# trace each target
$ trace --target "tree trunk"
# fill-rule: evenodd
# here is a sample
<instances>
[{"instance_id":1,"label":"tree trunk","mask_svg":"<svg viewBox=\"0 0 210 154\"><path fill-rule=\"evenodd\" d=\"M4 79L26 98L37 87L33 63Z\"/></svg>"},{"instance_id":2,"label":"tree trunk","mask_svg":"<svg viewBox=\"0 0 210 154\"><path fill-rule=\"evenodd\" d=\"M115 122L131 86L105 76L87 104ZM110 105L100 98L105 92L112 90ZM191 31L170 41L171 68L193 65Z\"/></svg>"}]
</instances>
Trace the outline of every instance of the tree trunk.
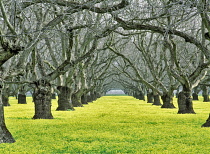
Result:
<instances>
[{"instance_id":1,"label":"tree trunk","mask_svg":"<svg viewBox=\"0 0 210 154\"><path fill-rule=\"evenodd\" d=\"M138 99L138 97L136 93L137 92L133 92L132 96L137 99Z\"/></svg>"},{"instance_id":2,"label":"tree trunk","mask_svg":"<svg viewBox=\"0 0 210 154\"><path fill-rule=\"evenodd\" d=\"M53 93L52 92L51 99L56 99L56 95L57 94Z\"/></svg>"},{"instance_id":3,"label":"tree trunk","mask_svg":"<svg viewBox=\"0 0 210 154\"><path fill-rule=\"evenodd\" d=\"M145 97L143 92L141 91L140 90L139 96L139 100L144 100L145 102Z\"/></svg>"},{"instance_id":4,"label":"tree trunk","mask_svg":"<svg viewBox=\"0 0 210 154\"><path fill-rule=\"evenodd\" d=\"M96 99L100 98L101 96L102 95L98 92L96 92L95 95L96 95Z\"/></svg>"},{"instance_id":5,"label":"tree trunk","mask_svg":"<svg viewBox=\"0 0 210 154\"><path fill-rule=\"evenodd\" d=\"M89 103L93 101L90 95L88 93L87 98L87 102Z\"/></svg>"},{"instance_id":6,"label":"tree trunk","mask_svg":"<svg viewBox=\"0 0 210 154\"><path fill-rule=\"evenodd\" d=\"M154 97L152 92L148 93L147 94L147 103L154 103Z\"/></svg>"},{"instance_id":7,"label":"tree trunk","mask_svg":"<svg viewBox=\"0 0 210 154\"><path fill-rule=\"evenodd\" d=\"M137 92L139 93L135 93L135 94L136 97L134 97L140 100L144 100L145 102L145 97L143 92L141 91Z\"/></svg>"},{"instance_id":8,"label":"tree trunk","mask_svg":"<svg viewBox=\"0 0 210 154\"><path fill-rule=\"evenodd\" d=\"M201 88L203 92L202 93L203 98L203 102L209 102L209 91L207 86L202 86Z\"/></svg>"},{"instance_id":9,"label":"tree trunk","mask_svg":"<svg viewBox=\"0 0 210 154\"><path fill-rule=\"evenodd\" d=\"M62 86L58 86L58 88L57 88L60 92L58 95L58 106L56 110L58 111L59 110L64 111L71 110L75 110L70 100L70 88L68 87Z\"/></svg>"},{"instance_id":10,"label":"tree trunk","mask_svg":"<svg viewBox=\"0 0 210 154\"><path fill-rule=\"evenodd\" d=\"M193 96L193 100L200 100L198 98L198 94L194 92L192 95Z\"/></svg>"},{"instance_id":11,"label":"tree trunk","mask_svg":"<svg viewBox=\"0 0 210 154\"><path fill-rule=\"evenodd\" d=\"M210 101L209 96L210 95L203 95L203 102L209 102Z\"/></svg>"},{"instance_id":12,"label":"tree trunk","mask_svg":"<svg viewBox=\"0 0 210 154\"><path fill-rule=\"evenodd\" d=\"M9 95L4 95L3 93L2 97L2 101L4 106L10 106L9 101Z\"/></svg>"},{"instance_id":13,"label":"tree trunk","mask_svg":"<svg viewBox=\"0 0 210 154\"><path fill-rule=\"evenodd\" d=\"M205 123L200 127L210 127L210 113L209 116Z\"/></svg>"},{"instance_id":14,"label":"tree trunk","mask_svg":"<svg viewBox=\"0 0 210 154\"><path fill-rule=\"evenodd\" d=\"M35 116L34 114L33 119L53 119L53 117L51 111L51 87L50 83L44 80L38 80L35 84L34 98L35 110Z\"/></svg>"},{"instance_id":15,"label":"tree trunk","mask_svg":"<svg viewBox=\"0 0 210 154\"><path fill-rule=\"evenodd\" d=\"M77 93L73 93L71 97L72 103L74 107L83 107L82 103L81 102L81 97L79 97Z\"/></svg>"},{"instance_id":16,"label":"tree trunk","mask_svg":"<svg viewBox=\"0 0 210 154\"><path fill-rule=\"evenodd\" d=\"M24 94L18 94L18 104L27 104L26 99L26 95Z\"/></svg>"},{"instance_id":17,"label":"tree trunk","mask_svg":"<svg viewBox=\"0 0 210 154\"><path fill-rule=\"evenodd\" d=\"M92 101L95 101L97 99L96 94L95 92L91 92L90 94Z\"/></svg>"},{"instance_id":18,"label":"tree trunk","mask_svg":"<svg viewBox=\"0 0 210 154\"><path fill-rule=\"evenodd\" d=\"M175 108L174 104L173 103L173 96L167 94L163 94L161 97L163 104L161 107L162 108Z\"/></svg>"},{"instance_id":19,"label":"tree trunk","mask_svg":"<svg viewBox=\"0 0 210 154\"><path fill-rule=\"evenodd\" d=\"M34 92L32 92L32 102L34 102Z\"/></svg>"},{"instance_id":20,"label":"tree trunk","mask_svg":"<svg viewBox=\"0 0 210 154\"><path fill-rule=\"evenodd\" d=\"M81 103L84 104L88 104L87 99L87 97L84 93L81 97Z\"/></svg>"},{"instance_id":21,"label":"tree trunk","mask_svg":"<svg viewBox=\"0 0 210 154\"><path fill-rule=\"evenodd\" d=\"M27 90L26 90L24 85L23 84L19 90L18 99L18 104L27 104L26 98L26 94Z\"/></svg>"},{"instance_id":22,"label":"tree trunk","mask_svg":"<svg viewBox=\"0 0 210 154\"><path fill-rule=\"evenodd\" d=\"M178 105L179 109L178 114L184 114L188 113L195 114L194 109L193 111L193 106L192 99L190 93L191 95L191 90L186 88L187 87L183 86L183 91L178 94Z\"/></svg>"},{"instance_id":23,"label":"tree trunk","mask_svg":"<svg viewBox=\"0 0 210 154\"><path fill-rule=\"evenodd\" d=\"M178 93L177 91L175 95L176 97L177 99L178 97Z\"/></svg>"},{"instance_id":24,"label":"tree trunk","mask_svg":"<svg viewBox=\"0 0 210 154\"><path fill-rule=\"evenodd\" d=\"M159 106L163 104L160 103L160 99L159 95L154 95L154 101L153 105L158 105Z\"/></svg>"},{"instance_id":25,"label":"tree trunk","mask_svg":"<svg viewBox=\"0 0 210 154\"><path fill-rule=\"evenodd\" d=\"M14 143L15 141L11 134L7 128L5 124L4 111L4 109L2 99L2 95L1 88L3 87L0 87L0 143Z\"/></svg>"}]
</instances>

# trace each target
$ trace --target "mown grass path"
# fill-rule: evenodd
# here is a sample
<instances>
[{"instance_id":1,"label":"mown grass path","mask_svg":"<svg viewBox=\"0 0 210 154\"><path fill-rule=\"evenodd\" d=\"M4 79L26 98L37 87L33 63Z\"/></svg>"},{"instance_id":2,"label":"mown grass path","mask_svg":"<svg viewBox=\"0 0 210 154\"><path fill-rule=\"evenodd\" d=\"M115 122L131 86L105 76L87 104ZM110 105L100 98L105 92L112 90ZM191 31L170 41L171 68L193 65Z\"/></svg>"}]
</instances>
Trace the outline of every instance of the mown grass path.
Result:
<instances>
[{"instance_id":1,"label":"mown grass path","mask_svg":"<svg viewBox=\"0 0 210 154\"><path fill-rule=\"evenodd\" d=\"M17 100L10 98L10 102L11 106L5 108L5 114L7 126L16 140L16 142L12 144L0 144L0 153L5 154L42 154L67 153L74 154L78 153L85 154L115 154L119 153L126 154L126 153L153 154L208 154L210 150L210 128L200 128L207 118L210 111L210 103L205 103L197 101L194 102L194 109L197 114L177 115L177 109L162 109L158 106L152 106L152 105L129 96L105 96L84 107L76 108L76 111L55 111L57 104L56 100L53 101L52 108L54 119L50 120L33 120L31 119L34 113L34 105L31 101L31 98L28 98L28 104L17 104Z\"/></svg>"}]
</instances>

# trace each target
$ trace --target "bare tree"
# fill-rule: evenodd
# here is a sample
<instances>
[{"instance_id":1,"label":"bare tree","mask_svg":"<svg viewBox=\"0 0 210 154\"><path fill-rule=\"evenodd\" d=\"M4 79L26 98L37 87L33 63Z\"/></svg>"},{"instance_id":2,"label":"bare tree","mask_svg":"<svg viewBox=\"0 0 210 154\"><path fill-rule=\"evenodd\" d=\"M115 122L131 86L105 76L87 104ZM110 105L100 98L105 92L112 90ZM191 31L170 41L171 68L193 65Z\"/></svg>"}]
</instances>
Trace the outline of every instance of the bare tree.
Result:
<instances>
[{"instance_id":1,"label":"bare tree","mask_svg":"<svg viewBox=\"0 0 210 154\"><path fill-rule=\"evenodd\" d=\"M0 36L1 49L0 54L0 63L3 68L7 68L2 65L17 54L21 55L18 59L19 63L15 66L11 66L17 71L7 72L1 70L1 94L4 87L5 79L9 76L15 76L19 74L24 74L26 66L30 57L32 57L32 67L35 72L33 72L30 81L24 81L34 85L35 91L34 90L35 113L34 118L53 118L50 111L51 105L50 101L51 97L51 81L68 71L68 68L76 65L81 61L85 59L93 52L94 52L97 46L97 40L108 35L111 31L106 28L100 32L95 33L95 37L92 42L91 49L74 60L70 60L68 56L64 61L59 61L59 66L56 66L54 70L50 69L46 70L45 67L48 64L44 63L44 56L50 55L47 60L54 58L50 53L51 50L48 42L44 42L45 38L50 38L56 31L55 27L60 27L60 30L72 33L73 30L83 28L91 25L84 24L80 25L74 25L69 28L67 26L69 17L74 14L85 10L88 12L92 12L101 14L116 11L127 6L128 2L126 0L118 1L115 3L111 3L107 0L103 1L89 1L79 2L57 1L42 1L38 0L32 1L23 1L19 2L15 1L10 2L1 0L0 3L1 14L0 15L1 19ZM14 140L9 132L6 128L4 120L2 99L0 99L1 116L0 123L2 132L0 135L1 143L8 142L14 142ZM103 5L108 3L111 4L103 8ZM47 112L44 113L40 112L40 108ZM47 48L46 53L43 52L43 48L46 48ZM49 64L53 66L51 62ZM66 53L68 55L67 50Z\"/></svg>"}]
</instances>

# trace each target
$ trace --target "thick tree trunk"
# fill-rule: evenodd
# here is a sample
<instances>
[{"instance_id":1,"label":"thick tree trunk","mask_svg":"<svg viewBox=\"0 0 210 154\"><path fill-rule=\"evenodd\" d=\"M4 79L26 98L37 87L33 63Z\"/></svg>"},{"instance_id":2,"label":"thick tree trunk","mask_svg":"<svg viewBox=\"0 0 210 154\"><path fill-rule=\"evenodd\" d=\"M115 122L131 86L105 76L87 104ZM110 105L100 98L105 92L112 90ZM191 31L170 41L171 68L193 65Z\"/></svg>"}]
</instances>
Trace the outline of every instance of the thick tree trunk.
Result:
<instances>
[{"instance_id":1,"label":"thick tree trunk","mask_svg":"<svg viewBox=\"0 0 210 154\"><path fill-rule=\"evenodd\" d=\"M98 92L96 92L95 95L96 95L96 99L100 98L101 96L102 95Z\"/></svg>"},{"instance_id":2,"label":"thick tree trunk","mask_svg":"<svg viewBox=\"0 0 210 154\"><path fill-rule=\"evenodd\" d=\"M163 104L160 103L160 99L159 95L154 95L154 101L153 105L161 106Z\"/></svg>"},{"instance_id":3,"label":"thick tree trunk","mask_svg":"<svg viewBox=\"0 0 210 154\"><path fill-rule=\"evenodd\" d=\"M209 91L207 86L202 86L202 90L203 90L202 94L203 98L203 102L209 102L210 101L209 98Z\"/></svg>"},{"instance_id":4,"label":"thick tree trunk","mask_svg":"<svg viewBox=\"0 0 210 154\"><path fill-rule=\"evenodd\" d=\"M193 96L193 100L200 100L198 98L198 94L194 92L192 95Z\"/></svg>"},{"instance_id":5,"label":"thick tree trunk","mask_svg":"<svg viewBox=\"0 0 210 154\"><path fill-rule=\"evenodd\" d=\"M210 127L210 113L209 116L205 123L200 127Z\"/></svg>"},{"instance_id":6,"label":"thick tree trunk","mask_svg":"<svg viewBox=\"0 0 210 154\"><path fill-rule=\"evenodd\" d=\"M162 108L175 108L174 104L173 103L173 96L166 94L162 95L161 97L163 104L161 107Z\"/></svg>"},{"instance_id":7,"label":"thick tree trunk","mask_svg":"<svg viewBox=\"0 0 210 154\"><path fill-rule=\"evenodd\" d=\"M56 99L56 94L54 93L51 94L51 99Z\"/></svg>"},{"instance_id":8,"label":"thick tree trunk","mask_svg":"<svg viewBox=\"0 0 210 154\"><path fill-rule=\"evenodd\" d=\"M145 102L145 96L143 92L141 91L140 90L139 99L140 100L144 100Z\"/></svg>"},{"instance_id":9,"label":"thick tree trunk","mask_svg":"<svg viewBox=\"0 0 210 154\"><path fill-rule=\"evenodd\" d=\"M2 101L4 106L10 106L9 101L9 95L4 95L3 93L2 97Z\"/></svg>"},{"instance_id":10,"label":"thick tree trunk","mask_svg":"<svg viewBox=\"0 0 210 154\"><path fill-rule=\"evenodd\" d=\"M183 86L183 91L178 94L178 105L179 109L178 114L184 114L188 113L195 114L194 109L193 111L193 106L192 99L190 93L191 95L191 90L186 88L187 87Z\"/></svg>"},{"instance_id":11,"label":"thick tree trunk","mask_svg":"<svg viewBox=\"0 0 210 154\"><path fill-rule=\"evenodd\" d=\"M143 92L141 91L137 92L139 93L135 93L135 94L136 97L134 97L140 100L144 100L145 102L145 97Z\"/></svg>"},{"instance_id":12,"label":"thick tree trunk","mask_svg":"<svg viewBox=\"0 0 210 154\"><path fill-rule=\"evenodd\" d=\"M2 99L2 93L0 88L0 143L14 143L15 141L11 134L7 128L5 124L4 111L4 109Z\"/></svg>"},{"instance_id":13,"label":"thick tree trunk","mask_svg":"<svg viewBox=\"0 0 210 154\"><path fill-rule=\"evenodd\" d=\"M62 86L58 86L58 88L57 88L60 92L58 95L58 106L56 110L58 111L59 110L65 111L70 110L75 110L70 100L70 88L68 87Z\"/></svg>"},{"instance_id":14,"label":"thick tree trunk","mask_svg":"<svg viewBox=\"0 0 210 154\"><path fill-rule=\"evenodd\" d=\"M90 94L92 101L95 101L97 99L96 92L91 92Z\"/></svg>"},{"instance_id":15,"label":"thick tree trunk","mask_svg":"<svg viewBox=\"0 0 210 154\"><path fill-rule=\"evenodd\" d=\"M77 93L73 93L71 97L72 103L74 107L83 107L82 103L81 102L81 97L79 97Z\"/></svg>"},{"instance_id":16,"label":"thick tree trunk","mask_svg":"<svg viewBox=\"0 0 210 154\"><path fill-rule=\"evenodd\" d=\"M138 97L136 93L137 92L133 92L132 96L137 99L138 99Z\"/></svg>"},{"instance_id":17,"label":"thick tree trunk","mask_svg":"<svg viewBox=\"0 0 210 154\"><path fill-rule=\"evenodd\" d=\"M34 98L35 110L35 116L34 114L33 119L53 119L53 117L51 111L51 87L50 83L44 80L38 80L35 84Z\"/></svg>"},{"instance_id":18,"label":"thick tree trunk","mask_svg":"<svg viewBox=\"0 0 210 154\"><path fill-rule=\"evenodd\" d=\"M18 94L18 104L27 104L26 97L26 95L24 94Z\"/></svg>"},{"instance_id":19,"label":"thick tree trunk","mask_svg":"<svg viewBox=\"0 0 210 154\"><path fill-rule=\"evenodd\" d=\"M203 95L203 102L209 102L210 101L209 96L210 95Z\"/></svg>"},{"instance_id":20,"label":"thick tree trunk","mask_svg":"<svg viewBox=\"0 0 210 154\"><path fill-rule=\"evenodd\" d=\"M148 93L147 94L147 103L154 103L154 97L152 92Z\"/></svg>"},{"instance_id":21,"label":"thick tree trunk","mask_svg":"<svg viewBox=\"0 0 210 154\"><path fill-rule=\"evenodd\" d=\"M89 103L93 101L90 95L88 93L87 98L87 102Z\"/></svg>"},{"instance_id":22,"label":"thick tree trunk","mask_svg":"<svg viewBox=\"0 0 210 154\"><path fill-rule=\"evenodd\" d=\"M19 90L18 99L18 104L27 104L26 97L25 93L26 95L26 90L24 85L23 84Z\"/></svg>"},{"instance_id":23,"label":"thick tree trunk","mask_svg":"<svg viewBox=\"0 0 210 154\"><path fill-rule=\"evenodd\" d=\"M83 94L81 97L81 103L84 104L88 104L87 99L87 95Z\"/></svg>"}]
</instances>

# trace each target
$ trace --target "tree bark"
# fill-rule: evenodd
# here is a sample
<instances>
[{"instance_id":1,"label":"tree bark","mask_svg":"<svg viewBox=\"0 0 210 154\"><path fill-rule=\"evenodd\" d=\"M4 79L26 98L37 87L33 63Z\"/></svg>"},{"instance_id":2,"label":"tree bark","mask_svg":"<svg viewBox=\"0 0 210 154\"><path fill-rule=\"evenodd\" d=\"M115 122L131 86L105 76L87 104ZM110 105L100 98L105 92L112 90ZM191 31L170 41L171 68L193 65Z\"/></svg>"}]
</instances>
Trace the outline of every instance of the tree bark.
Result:
<instances>
[{"instance_id":1,"label":"tree bark","mask_svg":"<svg viewBox=\"0 0 210 154\"><path fill-rule=\"evenodd\" d=\"M154 103L151 105L156 105L159 106L163 104L160 103L160 99L159 95L155 94L157 95L154 95Z\"/></svg>"},{"instance_id":2,"label":"tree bark","mask_svg":"<svg viewBox=\"0 0 210 154\"><path fill-rule=\"evenodd\" d=\"M70 88L68 87L62 86L58 86L57 88L60 92L58 95L58 106L56 110L59 111L59 110L64 111L71 110L75 110L70 100Z\"/></svg>"},{"instance_id":3,"label":"tree bark","mask_svg":"<svg viewBox=\"0 0 210 154\"><path fill-rule=\"evenodd\" d=\"M210 113L209 116L205 123L200 127L210 127Z\"/></svg>"},{"instance_id":4,"label":"tree bark","mask_svg":"<svg viewBox=\"0 0 210 154\"><path fill-rule=\"evenodd\" d=\"M93 101L90 95L88 93L87 98L87 102L89 103Z\"/></svg>"},{"instance_id":5,"label":"tree bark","mask_svg":"<svg viewBox=\"0 0 210 154\"><path fill-rule=\"evenodd\" d=\"M168 94L163 94L161 97L163 104L161 107L162 108L175 108L174 104L173 103L173 96L172 96Z\"/></svg>"},{"instance_id":6,"label":"tree bark","mask_svg":"<svg viewBox=\"0 0 210 154\"><path fill-rule=\"evenodd\" d=\"M209 98L209 92L207 86L202 86L202 92L203 90L202 94L203 98L203 102L209 102L210 101Z\"/></svg>"},{"instance_id":7,"label":"tree bark","mask_svg":"<svg viewBox=\"0 0 210 154\"><path fill-rule=\"evenodd\" d=\"M138 99L137 93L135 92L133 92L132 96L137 99Z\"/></svg>"},{"instance_id":8,"label":"tree bark","mask_svg":"<svg viewBox=\"0 0 210 154\"><path fill-rule=\"evenodd\" d=\"M140 90L139 96L139 100L144 100L145 102L145 96L143 92L141 91Z\"/></svg>"},{"instance_id":9,"label":"tree bark","mask_svg":"<svg viewBox=\"0 0 210 154\"><path fill-rule=\"evenodd\" d=\"M210 95L203 95L203 102L209 102L210 101L209 96Z\"/></svg>"},{"instance_id":10,"label":"tree bark","mask_svg":"<svg viewBox=\"0 0 210 154\"><path fill-rule=\"evenodd\" d=\"M194 92L192 95L193 96L193 100L200 100L198 98L198 94Z\"/></svg>"},{"instance_id":11,"label":"tree bark","mask_svg":"<svg viewBox=\"0 0 210 154\"><path fill-rule=\"evenodd\" d=\"M56 99L56 95L57 94L53 93L52 92L51 99Z\"/></svg>"},{"instance_id":12,"label":"tree bark","mask_svg":"<svg viewBox=\"0 0 210 154\"><path fill-rule=\"evenodd\" d=\"M34 100L35 108L35 116L34 114L33 119L53 119L53 117L51 111L51 87L50 83L45 80L37 80L39 81L35 82Z\"/></svg>"},{"instance_id":13,"label":"tree bark","mask_svg":"<svg viewBox=\"0 0 210 154\"><path fill-rule=\"evenodd\" d=\"M96 97L96 100L101 97L101 93L97 92L95 93Z\"/></svg>"},{"instance_id":14,"label":"tree bark","mask_svg":"<svg viewBox=\"0 0 210 154\"><path fill-rule=\"evenodd\" d=\"M184 85L183 87L183 91L178 94L178 105L179 109L178 114L184 114L188 113L195 114L193 107L192 99L190 93L191 95L191 91L190 89L185 87Z\"/></svg>"},{"instance_id":15,"label":"tree bark","mask_svg":"<svg viewBox=\"0 0 210 154\"><path fill-rule=\"evenodd\" d=\"M24 94L18 94L18 104L27 104L26 97L26 95Z\"/></svg>"},{"instance_id":16,"label":"tree bark","mask_svg":"<svg viewBox=\"0 0 210 154\"><path fill-rule=\"evenodd\" d=\"M140 100L144 100L145 102L145 97L143 92L142 91L138 91L140 92L135 93L135 98L139 99Z\"/></svg>"},{"instance_id":17,"label":"tree bark","mask_svg":"<svg viewBox=\"0 0 210 154\"><path fill-rule=\"evenodd\" d=\"M175 98L178 98L178 94L180 93L176 92L175 96L177 97Z\"/></svg>"},{"instance_id":18,"label":"tree bark","mask_svg":"<svg viewBox=\"0 0 210 154\"><path fill-rule=\"evenodd\" d=\"M92 101L95 101L97 99L96 94L95 92L91 92L90 94Z\"/></svg>"},{"instance_id":19,"label":"tree bark","mask_svg":"<svg viewBox=\"0 0 210 154\"><path fill-rule=\"evenodd\" d=\"M1 84L0 86L0 143L14 143L15 141L11 134L7 128L5 122L4 113L4 109L2 99L2 93Z\"/></svg>"},{"instance_id":20,"label":"tree bark","mask_svg":"<svg viewBox=\"0 0 210 154\"><path fill-rule=\"evenodd\" d=\"M18 104L27 104L26 97L26 95L25 95L27 91L24 85L23 84L19 90L18 99Z\"/></svg>"},{"instance_id":21,"label":"tree bark","mask_svg":"<svg viewBox=\"0 0 210 154\"><path fill-rule=\"evenodd\" d=\"M9 101L9 95L5 94L3 94L2 97L2 101L4 106L10 106Z\"/></svg>"},{"instance_id":22,"label":"tree bark","mask_svg":"<svg viewBox=\"0 0 210 154\"><path fill-rule=\"evenodd\" d=\"M147 103L154 103L154 97L152 92L148 93L147 94Z\"/></svg>"},{"instance_id":23,"label":"tree bark","mask_svg":"<svg viewBox=\"0 0 210 154\"><path fill-rule=\"evenodd\" d=\"M84 104L88 104L87 99L87 95L85 94L84 93L81 97L81 103Z\"/></svg>"},{"instance_id":24,"label":"tree bark","mask_svg":"<svg viewBox=\"0 0 210 154\"><path fill-rule=\"evenodd\" d=\"M71 97L72 103L74 107L83 107L82 103L81 102L81 97L79 97L77 93L73 93Z\"/></svg>"},{"instance_id":25,"label":"tree bark","mask_svg":"<svg viewBox=\"0 0 210 154\"><path fill-rule=\"evenodd\" d=\"M193 100L199 100L198 95L198 94L200 91L200 87L199 86L195 86L197 87L193 88L193 95L192 93Z\"/></svg>"}]
</instances>

